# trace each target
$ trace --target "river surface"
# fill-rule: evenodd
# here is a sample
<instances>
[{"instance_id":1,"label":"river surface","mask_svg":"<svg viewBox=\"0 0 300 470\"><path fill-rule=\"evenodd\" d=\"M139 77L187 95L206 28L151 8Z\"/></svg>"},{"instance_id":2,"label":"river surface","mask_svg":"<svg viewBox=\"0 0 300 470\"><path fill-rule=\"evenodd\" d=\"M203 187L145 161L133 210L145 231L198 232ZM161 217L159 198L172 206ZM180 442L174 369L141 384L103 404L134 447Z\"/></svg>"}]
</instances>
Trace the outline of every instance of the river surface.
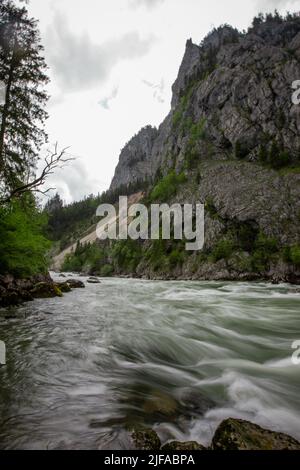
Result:
<instances>
[{"instance_id":1,"label":"river surface","mask_svg":"<svg viewBox=\"0 0 300 470\"><path fill-rule=\"evenodd\" d=\"M243 418L274 430L285 432L300 440L300 366L292 363L292 343L300 338L300 297L295 288L287 285L275 286L261 283L189 282L161 282L121 279L103 279L100 285L86 285L85 289L75 290L61 298L34 301L19 308L0 311L0 339L7 344L7 365L0 367L0 449L126 449L127 429L139 423L154 428L164 442L170 439L195 440L205 445L209 443L218 424L226 417Z\"/></svg>"}]
</instances>

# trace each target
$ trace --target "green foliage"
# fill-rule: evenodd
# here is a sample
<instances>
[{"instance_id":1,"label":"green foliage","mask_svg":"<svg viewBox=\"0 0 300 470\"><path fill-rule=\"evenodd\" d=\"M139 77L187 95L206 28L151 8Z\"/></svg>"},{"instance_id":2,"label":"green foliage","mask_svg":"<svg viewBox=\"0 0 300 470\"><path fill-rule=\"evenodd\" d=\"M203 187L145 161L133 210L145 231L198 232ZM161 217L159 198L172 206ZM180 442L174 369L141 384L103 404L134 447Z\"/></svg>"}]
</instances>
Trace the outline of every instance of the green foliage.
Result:
<instances>
[{"instance_id":1,"label":"green foliage","mask_svg":"<svg viewBox=\"0 0 300 470\"><path fill-rule=\"evenodd\" d=\"M218 242L214 248L211 254L211 258L213 262L216 262L222 259L227 260L231 257L234 251L234 242L231 240L227 239L223 239Z\"/></svg>"},{"instance_id":2,"label":"green foliage","mask_svg":"<svg viewBox=\"0 0 300 470\"><path fill-rule=\"evenodd\" d=\"M66 256L62 269L64 271L80 272L84 271L93 274L98 274L101 270L102 266L105 256L103 249L97 244L87 244L83 245L79 241L74 252Z\"/></svg>"},{"instance_id":3,"label":"green foliage","mask_svg":"<svg viewBox=\"0 0 300 470\"><path fill-rule=\"evenodd\" d=\"M300 247L299 245L295 245L291 247L286 247L284 250L283 256L285 261L293 264L294 266L299 267L300 267Z\"/></svg>"},{"instance_id":4,"label":"green foliage","mask_svg":"<svg viewBox=\"0 0 300 470\"><path fill-rule=\"evenodd\" d=\"M264 143L260 146L258 154L258 158L260 162L264 165L270 166L272 168L278 170L288 166L292 163L292 157L289 151L283 148L273 139L270 149L268 151L267 145Z\"/></svg>"},{"instance_id":5,"label":"green foliage","mask_svg":"<svg viewBox=\"0 0 300 470\"><path fill-rule=\"evenodd\" d=\"M260 232L254 245L254 249L252 255L252 266L253 270L259 272L263 272L269 269L270 263L274 257L274 255L278 253L278 245L276 239L268 237L264 234Z\"/></svg>"},{"instance_id":6,"label":"green foliage","mask_svg":"<svg viewBox=\"0 0 300 470\"><path fill-rule=\"evenodd\" d=\"M164 202L168 201L172 196L176 195L178 188L178 186L182 184L186 181L186 177L184 173L181 173L177 175L175 171L171 171L168 175L163 178L153 189L150 195L150 201L153 202L155 201Z\"/></svg>"},{"instance_id":7,"label":"green foliage","mask_svg":"<svg viewBox=\"0 0 300 470\"><path fill-rule=\"evenodd\" d=\"M214 204L213 198L212 197L208 197L205 202L205 211L209 214L211 218L218 218L218 212Z\"/></svg>"},{"instance_id":8,"label":"green foliage","mask_svg":"<svg viewBox=\"0 0 300 470\"><path fill-rule=\"evenodd\" d=\"M45 207L45 211L48 215L49 221L48 223L47 234L50 239L54 241L60 241L61 251L76 241L84 232L97 223L96 211L99 205L107 203L113 204L118 201L119 196L123 196L130 195L148 188L149 181L137 181L128 185L122 185L116 190L109 190L96 196L90 195L82 200L64 206L58 195L51 199Z\"/></svg>"},{"instance_id":9,"label":"green foliage","mask_svg":"<svg viewBox=\"0 0 300 470\"><path fill-rule=\"evenodd\" d=\"M181 266L183 264L185 256L184 253L177 248L174 248L168 257L168 262L171 268L173 268L179 265Z\"/></svg>"},{"instance_id":10,"label":"green foliage","mask_svg":"<svg viewBox=\"0 0 300 470\"><path fill-rule=\"evenodd\" d=\"M6 93L4 103L0 105L0 178L5 184L5 188L1 188L4 194L8 193L25 180L30 171L34 171L41 146L48 140L44 128L44 123L48 116L45 108L49 97L44 89L49 80L46 74L47 67L43 56L43 52L36 20L29 17L26 8L17 6L15 2L8 0L2 0L0 4L0 80L6 84Z\"/></svg>"},{"instance_id":11,"label":"green foliage","mask_svg":"<svg viewBox=\"0 0 300 470\"><path fill-rule=\"evenodd\" d=\"M43 273L47 271L47 252L50 248L50 244L42 234L47 219L37 210L33 201L24 200L17 202L15 201L10 207L0 208L0 273L4 274L7 273L15 275L17 277L28 277L42 272Z\"/></svg>"},{"instance_id":12,"label":"green foliage","mask_svg":"<svg viewBox=\"0 0 300 470\"><path fill-rule=\"evenodd\" d=\"M112 265L106 264L101 269L100 273L102 277L111 277L113 274L114 273L114 269Z\"/></svg>"},{"instance_id":13,"label":"green foliage","mask_svg":"<svg viewBox=\"0 0 300 470\"><path fill-rule=\"evenodd\" d=\"M128 272L134 272L142 258L142 250L141 246L139 242L134 240L129 239L125 240L116 241L113 247L111 255L113 260L113 263L116 268L120 270L124 270Z\"/></svg>"},{"instance_id":14,"label":"green foliage","mask_svg":"<svg viewBox=\"0 0 300 470\"><path fill-rule=\"evenodd\" d=\"M178 126L182 118L183 112L181 108L179 108L174 112L172 120L173 126L175 129Z\"/></svg>"},{"instance_id":15,"label":"green foliage","mask_svg":"<svg viewBox=\"0 0 300 470\"><path fill-rule=\"evenodd\" d=\"M189 122L188 127L186 124L186 129L189 134L189 139L186 150L185 157L185 164L187 169L192 169L196 165L199 160L199 149L198 145L200 141L206 140L206 118L202 118L199 122L195 123Z\"/></svg>"}]
</instances>

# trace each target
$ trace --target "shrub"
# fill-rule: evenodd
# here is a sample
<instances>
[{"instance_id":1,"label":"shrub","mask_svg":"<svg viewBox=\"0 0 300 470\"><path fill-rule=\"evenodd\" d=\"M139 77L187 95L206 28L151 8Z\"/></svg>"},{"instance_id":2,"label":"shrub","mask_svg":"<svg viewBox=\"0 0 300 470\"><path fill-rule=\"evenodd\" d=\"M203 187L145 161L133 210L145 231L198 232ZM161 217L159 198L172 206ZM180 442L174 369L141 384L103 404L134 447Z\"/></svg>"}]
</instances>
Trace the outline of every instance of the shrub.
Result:
<instances>
[{"instance_id":1,"label":"shrub","mask_svg":"<svg viewBox=\"0 0 300 470\"><path fill-rule=\"evenodd\" d=\"M255 243L254 250L252 256L252 266L254 271L261 272L265 271L269 269L270 263L274 257L274 256L278 251L278 245L276 239L267 237L266 235L260 232L257 239Z\"/></svg>"},{"instance_id":2,"label":"shrub","mask_svg":"<svg viewBox=\"0 0 300 470\"><path fill-rule=\"evenodd\" d=\"M172 171L159 182L153 189L150 195L150 201L154 201L165 202L169 200L173 196L177 193L178 186L182 184L186 181L186 177L184 173L177 175L175 171Z\"/></svg>"},{"instance_id":3,"label":"shrub","mask_svg":"<svg viewBox=\"0 0 300 470\"><path fill-rule=\"evenodd\" d=\"M43 232L46 222L46 217L40 214L36 208L33 200L25 199L14 203L9 207L0 209L0 273L9 273L19 277L28 277L39 273L43 273L47 271L47 259L46 254L52 244L43 236Z\"/></svg>"},{"instance_id":4,"label":"shrub","mask_svg":"<svg viewBox=\"0 0 300 470\"><path fill-rule=\"evenodd\" d=\"M219 241L212 251L211 257L214 263L222 259L227 260L232 256L234 249L234 244L232 240L229 240L226 239Z\"/></svg>"},{"instance_id":5,"label":"shrub","mask_svg":"<svg viewBox=\"0 0 300 470\"><path fill-rule=\"evenodd\" d=\"M107 264L102 267L100 272L102 277L111 277L113 275L114 271L114 269L112 265L109 265Z\"/></svg>"},{"instance_id":6,"label":"shrub","mask_svg":"<svg viewBox=\"0 0 300 470\"><path fill-rule=\"evenodd\" d=\"M299 245L295 245L291 247L286 247L283 252L283 259L287 262L294 264L297 268L298 267L300 266L300 247Z\"/></svg>"},{"instance_id":7,"label":"shrub","mask_svg":"<svg viewBox=\"0 0 300 470\"><path fill-rule=\"evenodd\" d=\"M291 247L290 251L290 255L292 263L296 266L299 267L300 265L300 246L298 245L296 246Z\"/></svg>"},{"instance_id":8,"label":"shrub","mask_svg":"<svg viewBox=\"0 0 300 470\"><path fill-rule=\"evenodd\" d=\"M249 152L249 149L247 145L239 140L237 140L235 144L235 157L240 160L244 159L248 156Z\"/></svg>"},{"instance_id":9,"label":"shrub","mask_svg":"<svg viewBox=\"0 0 300 470\"><path fill-rule=\"evenodd\" d=\"M169 264L173 268L179 265L182 265L184 261L184 253L175 248L170 254L168 258Z\"/></svg>"}]
</instances>

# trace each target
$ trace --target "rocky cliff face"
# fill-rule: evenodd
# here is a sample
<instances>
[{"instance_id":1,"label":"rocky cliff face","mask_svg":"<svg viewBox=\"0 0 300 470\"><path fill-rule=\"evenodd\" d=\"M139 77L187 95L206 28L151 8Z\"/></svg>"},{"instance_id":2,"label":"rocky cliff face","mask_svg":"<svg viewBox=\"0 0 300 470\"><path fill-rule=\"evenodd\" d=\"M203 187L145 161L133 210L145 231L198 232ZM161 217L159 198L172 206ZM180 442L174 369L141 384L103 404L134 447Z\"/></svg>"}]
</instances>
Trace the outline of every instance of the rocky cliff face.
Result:
<instances>
[{"instance_id":1,"label":"rocky cliff face","mask_svg":"<svg viewBox=\"0 0 300 470\"><path fill-rule=\"evenodd\" d=\"M126 185L147 179L151 177L151 154L154 142L157 137L158 130L150 126L147 126L140 131L137 135L133 137L130 141L124 148L121 153L119 163L116 169L115 175L111 184L111 189L114 190L122 185Z\"/></svg>"},{"instance_id":2,"label":"rocky cliff face","mask_svg":"<svg viewBox=\"0 0 300 470\"><path fill-rule=\"evenodd\" d=\"M129 142L122 152L112 185L113 189L122 184L153 178L160 167L165 174L173 167L178 171L206 159L215 160L227 159L238 156L250 161L257 161L261 153L268 151L275 141L279 152L287 151L290 159L298 159L300 147L300 107L292 103L292 83L300 78L300 18L295 16L284 20L278 17L271 18L267 21L257 20L247 34L243 34L228 26L217 29L207 36L200 46L193 44L191 40L187 41L185 54L173 87L171 111L158 130L147 127Z\"/></svg>"}]
</instances>

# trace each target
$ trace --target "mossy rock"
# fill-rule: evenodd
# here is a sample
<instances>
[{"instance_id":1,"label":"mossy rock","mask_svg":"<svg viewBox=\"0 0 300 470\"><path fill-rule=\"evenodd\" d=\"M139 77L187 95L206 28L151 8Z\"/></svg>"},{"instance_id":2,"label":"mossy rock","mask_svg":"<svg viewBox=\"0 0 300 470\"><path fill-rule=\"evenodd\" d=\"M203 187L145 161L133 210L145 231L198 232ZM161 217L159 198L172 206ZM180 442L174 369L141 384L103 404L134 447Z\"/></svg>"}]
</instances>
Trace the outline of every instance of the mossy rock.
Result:
<instances>
[{"instance_id":1,"label":"mossy rock","mask_svg":"<svg viewBox=\"0 0 300 470\"><path fill-rule=\"evenodd\" d=\"M172 441L174 442L170 442L163 446L161 450L166 452L171 451L188 451L203 450L207 450L205 447L198 443L194 441L184 442Z\"/></svg>"},{"instance_id":2,"label":"mossy rock","mask_svg":"<svg viewBox=\"0 0 300 470\"><path fill-rule=\"evenodd\" d=\"M55 284L51 283L42 282L37 284L36 284L30 292L33 298L45 298L62 297L62 293L61 291Z\"/></svg>"},{"instance_id":3,"label":"mossy rock","mask_svg":"<svg viewBox=\"0 0 300 470\"><path fill-rule=\"evenodd\" d=\"M161 447L161 442L156 432L151 429L139 429L133 431L131 436L138 451L139 450L159 450Z\"/></svg>"},{"instance_id":4,"label":"mossy rock","mask_svg":"<svg viewBox=\"0 0 300 470\"><path fill-rule=\"evenodd\" d=\"M229 418L221 423L214 435L212 443L212 449L215 450L300 450L300 443L290 436L285 434L264 429L257 425L243 420Z\"/></svg>"},{"instance_id":5,"label":"mossy rock","mask_svg":"<svg viewBox=\"0 0 300 470\"><path fill-rule=\"evenodd\" d=\"M62 283L60 283L56 284L57 288L63 293L66 293L71 292L71 288L69 284L66 282Z\"/></svg>"}]
</instances>

